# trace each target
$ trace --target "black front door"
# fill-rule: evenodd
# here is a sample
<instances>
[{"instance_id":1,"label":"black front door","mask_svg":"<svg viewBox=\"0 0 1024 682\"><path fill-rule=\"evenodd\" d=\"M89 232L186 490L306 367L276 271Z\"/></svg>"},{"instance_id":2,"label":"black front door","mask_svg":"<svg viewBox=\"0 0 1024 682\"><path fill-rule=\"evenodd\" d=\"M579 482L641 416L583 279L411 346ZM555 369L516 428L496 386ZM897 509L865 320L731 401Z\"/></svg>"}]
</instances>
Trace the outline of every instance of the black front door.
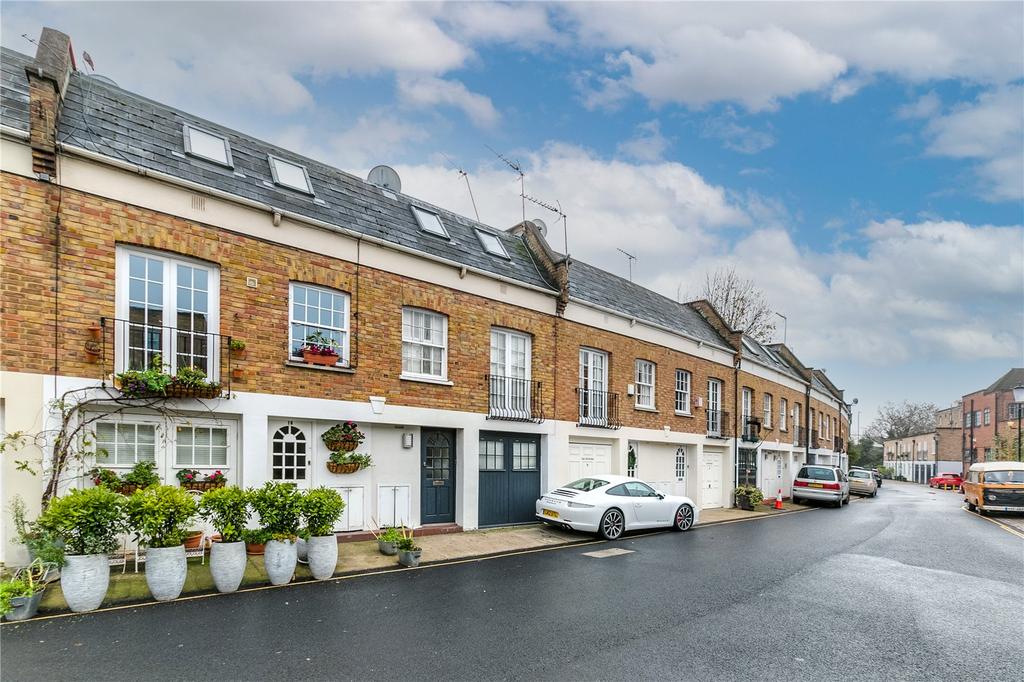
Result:
<instances>
[{"instance_id":1,"label":"black front door","mask_svg":"<svg viewBox=\"0 0 1024 682\"><path fill-rule=\"evenodd\" d=\"M540 438L532 435L480 432L479 507L479 525L484 526L509 524L535 521L535 504L540 495Z\"/></svg>"},{"instance_id":2,"label":"black front door","mask_svg":"<svg viewBox=\"0 0 1024 682\"><path fill-rule=\"evenodd\" d=\"M757 449L744 448L740 448L738 453L737 472L737 485L746 485L758 487L757 476Z\"/></svg>"},{"instance_id":3,"label":"black front door","mask_svg":"<svg viewBox=\"0 0 1024 682\"><path fill-rule=\"evenodd\" d=\"M421 482L421 524L454 523L455 501L455 473L456 461L454 432L449 430L422 429L421 438L422 477Z\"/></svg>"}]
</instances>

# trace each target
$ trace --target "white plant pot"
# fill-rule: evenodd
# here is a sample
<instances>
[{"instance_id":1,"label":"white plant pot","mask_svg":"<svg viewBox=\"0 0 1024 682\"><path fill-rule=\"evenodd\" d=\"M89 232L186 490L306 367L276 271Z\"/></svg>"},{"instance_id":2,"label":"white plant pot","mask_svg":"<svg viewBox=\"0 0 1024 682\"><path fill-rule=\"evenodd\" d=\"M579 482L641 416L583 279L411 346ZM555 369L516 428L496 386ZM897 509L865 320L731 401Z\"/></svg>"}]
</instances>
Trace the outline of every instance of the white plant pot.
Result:
<instances>
[{"instance_id":1,"label":"white plant pot","mask_svg":"<svg viewBox=\"0 0 1024 682\"><path fill-rule=\"evenodd\" d=\"M319 580L323 580L333 576L338 561L338 545L337 536L333 535L310 537L307 542L308 552L308 565L313 577Z\"/></svg>"},{"instance_id":2,"label":"white plant pot","mask_svg":"<svg viewBox=\"0 0 1024 682\"><path fill-rule=\"evenodd\" d=\"M157 601L169 601L177 598L181 593L184 586L187 574L187 564L184 544L175 547L157 548L147 548L145 573L147 584L152 595Z\"/></svg>"},{"instance_id":3,"label":"white plant pot","mask_svg":"<svg viewBox=\"0 0 1024 682\"><path fill-rule=\"evenodd\" d=\"M296 547L297 559L299 563L307 563L308 557L307 541L301 537L296 539Z\"/></svg>"},{"instance_id":4,"label":"white plant pot","mask_svg":"<svg viewBox=\"0 0 1024 682\"><path fill-rule=\"evenodd\" d=\"M297 561L297 552L295 542L288 540L271 540L266 543L264 558L264 563L268 578L273 585L281 585L289 583L293 577Z\"/></svg>"},{"instance_id":5,"label":"white plant pot","mask_svg":"<svg viewBox=\"0 0 1024 682\"><path fill-rule=\"evenodd\" d=\"M91 554L89 555L66 555L66 563L61 574L61 587L65 601L73 612L82 612L94 610L100 606L109 586L110 571L107 554Z\"/></svg>"},{"instance_id":6,"label":"white plant pot","mask_svg":"<svg viewBox=\"0 0 1024 682\"><path fill-rule=\"evenodd\" d=\"M241 541L232 543L214 542L211 547L210 568L212 577L217 590L222 593L229 593L237 590L244 575L247 559L245 542Z\"/></svg>"}]
</instances>

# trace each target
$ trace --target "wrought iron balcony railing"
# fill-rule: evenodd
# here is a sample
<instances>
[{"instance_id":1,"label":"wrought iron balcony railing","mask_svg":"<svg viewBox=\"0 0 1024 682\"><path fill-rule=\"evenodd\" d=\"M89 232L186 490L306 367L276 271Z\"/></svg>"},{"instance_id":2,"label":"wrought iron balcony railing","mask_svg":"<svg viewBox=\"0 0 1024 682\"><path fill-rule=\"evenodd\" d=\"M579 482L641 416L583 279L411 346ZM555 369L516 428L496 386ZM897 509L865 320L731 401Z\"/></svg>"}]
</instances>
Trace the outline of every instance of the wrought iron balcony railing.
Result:
<instances>
[{"instance_id":1,"label":"wrought iron balcony railing","mask_svg":"<svg viewBox=\"0 0 1024 682\"><path fill-rule=\"evenodd\" d=\"M578 426L586 426L615 429L622 427L619 418L619 397L617 393L608 392L579 387L576 390L578 396L579 414Z\"/></svg>"},{"instance_id":2,"label":"wrought iron balcony railing","mask_svg":"<svg viewBox=\"0 0 1024 682\"><path fill-rule=\"evenodd\" d=\"M706 419L707 433L708 437L723 438L729 437L728 412L720 410L712 410L710 409L706 411Z\"/></svg>"},{"instance_id":3,"label":"wrought iron balcony railing","mask_svg":"<svg viewBox=\"0 0 1024 682\"><path fill-rule=\"evenodd\" d=\"M541 423L544 419L541 382L500 375L485 375L488 387L488 419Z\"/></svg>"},{"instance_id":4,"label":"wrought iron balcony railing","mask_svg":"<svg viewBox=\"0 0 1024 682\"><path fill-rule=\"evenodd\" d=\"M760 417L754 416L747 416L743 421L741 439L746 442L757 442L761 440L761 435L762 421Z\"/></svg>"},{"instance_id":5,"label":"wrought iron balcony railing","mask_svg":"<svg viewBox=\"0 0 1024 682\"><path fill-rule=\"evenodd\" d=\"M154 324L141 321L102 317L100 321L99 342L100 359L104 387L108 376L113 375L115 387L121 390L126 396L144 398L161 397L209 399L231 394L232 359L230 349L231 337L211 332L201 328L192 329ZM157 368L170 379L161 388L131 374Z\"/></svg>"}]
</instances>

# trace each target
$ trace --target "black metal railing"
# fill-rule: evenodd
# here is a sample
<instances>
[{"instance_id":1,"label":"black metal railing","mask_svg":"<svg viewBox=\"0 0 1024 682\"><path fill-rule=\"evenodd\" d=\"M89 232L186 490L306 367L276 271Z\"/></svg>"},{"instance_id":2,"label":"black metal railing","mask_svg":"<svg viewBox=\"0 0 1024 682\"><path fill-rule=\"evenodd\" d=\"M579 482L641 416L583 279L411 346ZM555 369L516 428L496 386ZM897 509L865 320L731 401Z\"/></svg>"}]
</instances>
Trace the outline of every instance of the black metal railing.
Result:
<instances>
[{"instance_id":1,"label":"black metal railing","mask_svg":"<svg viewBox=\"0 0 1024 682\"><path fill-rule=\"evenodd\" d=\"M794 426L793 429L793 445L799 447L806 447L807 443L807 431L806 427Z\"/></svg>"},{"instance_id":2,"label":"black metal railing","mask_svg":"<svg viewBox=\"0 0 1024 682\"><path fill-rule=\"evenodd\" d=\"M819 431L815 429L810 432L810 440L809 447L812 449L816 449L821 447L819 435Z\"/></svg>"},{"instance_id":3,"label":"black metal railing","mask_svg":"<svg viewBox=\"0 0 1024 682\"><path fill-rule=\"evenodd\" d=\"M617 429L621 427L621 423L619 419L619 395L615 393L590 389L577 386L576 391L578 396L579 414L578 426L588 426L602 428Z\"/></svg>"},{"instance_id":4,"label":"black metal railing","mask_svg":"<svg viewBox=\"0 0 1024 682\"><path fill-rule=\"evenodd\" d=\"M488 419L541 423L544 419L542 396L542 385L540 381L497 375L485 375L488 387Z\"/></svg>"},{"instance_id":5,"label":"black metal railing","mask_svg":"<svg viewBox=\"0 0 1024 682\"><path fill-rule=\"evenodd\" d=\"M231 337L211 332L201 328L191 329L154 324L141 321L102 317L100 323L99 340L103 385L107 386L108 377L113 376L114 386L130 397L215 398L231 393L232 358L230 349ZM161 391L122 374L132 371L143 371L149 369L158 369L172 378ZM190 370L200 370L205 376L199 374Z\"/></svg>"},{"instance_id":6,"label":"black metal railing","mask_svg":"<svg viewBox=\"0 0 1024 682\"><path fill-rule=\"evenodd\" d=\"M760 417L752 416L748 416L743 420L741 440L748 442L758 442L761 438L760 434L762 426L762 421Z\"/></svg>"},{"instance_id":7,"label":"black metal railing","mask_svg":"<svg viewBox=\"0 0 1024 682\"><path fill-rule=\"evenodd\" d=\"M711 437L725 438L729 436L728 412L720 410L709 410L706 411L706 417L707 435Z\"/></svg>"}]
</instances>

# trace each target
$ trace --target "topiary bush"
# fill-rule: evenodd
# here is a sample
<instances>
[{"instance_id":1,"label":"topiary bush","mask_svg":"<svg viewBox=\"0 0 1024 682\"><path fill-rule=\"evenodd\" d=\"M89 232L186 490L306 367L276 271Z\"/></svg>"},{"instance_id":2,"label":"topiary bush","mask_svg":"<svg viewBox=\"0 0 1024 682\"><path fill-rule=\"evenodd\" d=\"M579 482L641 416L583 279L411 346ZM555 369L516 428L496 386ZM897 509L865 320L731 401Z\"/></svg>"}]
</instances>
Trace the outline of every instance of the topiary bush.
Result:
<instances>
[{"instance_id":1,"label":"topiary bush","mask_svg":"<svg viewBox=\"0 0 1024 682\"><path fill-rule=\"evenodd\" d=\"M249 502L249 493L237 486L229 486L210 490L204 493L199 503L200 514L212 524L215 529L221 536L222 542L227 543L236 542L244 540L245 527L250 515Z\"/></svg>"},{"instance_id":2,"label":"topiary bush","mask_svg":"<svg viewBox=\"0 0 1024 682\"><path fill-rule=\"evenodd\" d=\"M36 521L39 528L52 534L64 542L66 553L72 555L85 555L113 552L118 546L118 534L127 530L125 507L127 502L125 497L102 486L82 490L73 490L67 495L53 500Z\"/></svg>"},{"instance_id":3,"label":"topiary bush","mask_svg":"<svg viewBox=\"0 0 1024 682\"><path fill-rule=\"evenodd\" d=\"M197 505L193 496L178 486L158 485L135 491L128 499L126 511L129 525L135 532L140 542L150 548L162 548L183 545L197 513Z\"/></svg>"},{"instance_id":4,"label":"topiary bush","mask_svg":"<svg viewBox=\"0 0 1024 682\"><path fill-rule=\"evenodd\" d=\"M324 487L306 491L303 502L303 513L306 523L306 529L310 537L327 536L333 534L333 527L343 512L345 505L343 498L336 490Z\"/></svg>"}]
</instances>

